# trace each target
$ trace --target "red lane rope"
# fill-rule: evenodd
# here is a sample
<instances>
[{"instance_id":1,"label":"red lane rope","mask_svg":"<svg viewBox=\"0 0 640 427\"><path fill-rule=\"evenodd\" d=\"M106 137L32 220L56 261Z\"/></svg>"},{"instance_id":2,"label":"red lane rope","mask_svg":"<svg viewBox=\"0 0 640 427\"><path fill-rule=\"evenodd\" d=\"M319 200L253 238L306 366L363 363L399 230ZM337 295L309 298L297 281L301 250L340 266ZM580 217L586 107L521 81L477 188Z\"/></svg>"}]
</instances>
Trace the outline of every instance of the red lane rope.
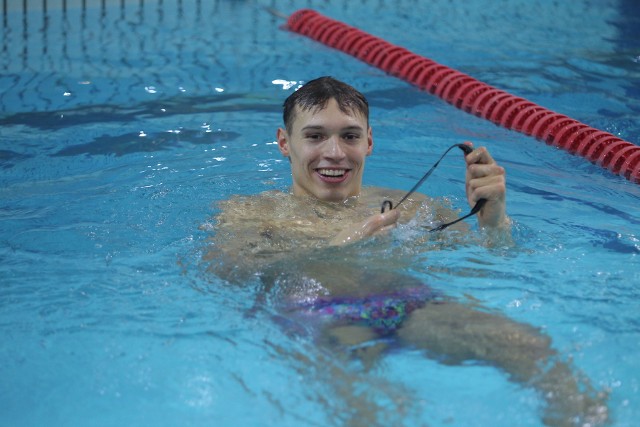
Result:
<instances>
[{"instance_id":1,"label":"red lane rope","mask_svg":"<svg viewBox=\"0 0 640 427\"><path fill-rule=\"evenodd\" d=\"M294 13L288 18L286 27L292 31L344 52L435 95L460 109L488 120L503 127L523 133L582 157L640 185L640 147L617 137L589 126L571 118L554 112L527 100L513 95L477 80L472 77L353 27L327 17L309 9L302 9Z\"/></svg>"}]
</instances>

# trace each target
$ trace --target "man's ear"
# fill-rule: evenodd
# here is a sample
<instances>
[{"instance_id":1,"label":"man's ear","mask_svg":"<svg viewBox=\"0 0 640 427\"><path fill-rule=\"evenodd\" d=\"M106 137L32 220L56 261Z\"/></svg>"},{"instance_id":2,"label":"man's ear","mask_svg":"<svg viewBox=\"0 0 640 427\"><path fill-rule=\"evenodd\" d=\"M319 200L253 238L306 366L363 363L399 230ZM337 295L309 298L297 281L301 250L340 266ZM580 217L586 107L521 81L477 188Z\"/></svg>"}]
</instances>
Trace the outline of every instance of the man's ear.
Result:
<instances>
[{"instance_id":1,"label":"man's ear","mask_svg":"<svg viewBox=\"0 0 640 427\"><path fill-rule=\"evenodd\" d=\"M288 135L285 129L281 128L278 128L277 133L277 141L279 149L283 156L288 157L289 157Z\"/></svg>"},{"instance_id":2,"label":"man's ear","mask_svg":"<svg viewBox=\"0 0 640 427\"><path fill-rule=\"evenodd\" d=\"M373 148L373 143L372 128L369 126L367 131L368 135L367 134L368 143L367 156L370 155L371 155Z\"/></svg>"}]
</instances>

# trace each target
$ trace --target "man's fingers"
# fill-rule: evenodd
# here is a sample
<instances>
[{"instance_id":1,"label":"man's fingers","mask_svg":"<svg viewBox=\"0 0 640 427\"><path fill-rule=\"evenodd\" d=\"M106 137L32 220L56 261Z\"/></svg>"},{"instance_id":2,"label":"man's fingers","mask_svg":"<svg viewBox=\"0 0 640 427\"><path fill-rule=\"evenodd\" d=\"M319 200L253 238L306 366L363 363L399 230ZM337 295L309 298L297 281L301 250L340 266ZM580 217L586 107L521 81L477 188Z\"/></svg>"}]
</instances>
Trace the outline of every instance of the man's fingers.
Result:
<instances>
[{"instance_id":1,"label":"man's fingers","mask_svg":"<svg viewBox=\"0 0 640 427\"><path fill-rule=\"evenodd\" d=\"M469 164L467 170L471 179L479 178L491 176L499 176L505 174L505 170L500 166L494 163L492 164L480 164L477 163L473 164Z\"/></svg>"},{"instance_id":2,"label":"man's fingers","mask_svg":"<svg viewBox=\"0 0 640 427\"><path fill-rule=\"evenodd\" d=\"M363 226L365 235L371 235L378 232L386 227L394 227L399 218L400 212L397 210L393 209L384 213L374 215L365 220L364 227Z\"/></svg>"},{"instance_id":3,"label":"man's fingers","mask_svg":"<svg viewBox=\"0 0 640 427\"><path fill-rule=\"evenodd\" d=\"M479 147L471 152L471 153L465 156L465 160L468 165L475 164L483 164L488 165L496 163L488 151L485 147Z\"/></svg>"}]
</instances>

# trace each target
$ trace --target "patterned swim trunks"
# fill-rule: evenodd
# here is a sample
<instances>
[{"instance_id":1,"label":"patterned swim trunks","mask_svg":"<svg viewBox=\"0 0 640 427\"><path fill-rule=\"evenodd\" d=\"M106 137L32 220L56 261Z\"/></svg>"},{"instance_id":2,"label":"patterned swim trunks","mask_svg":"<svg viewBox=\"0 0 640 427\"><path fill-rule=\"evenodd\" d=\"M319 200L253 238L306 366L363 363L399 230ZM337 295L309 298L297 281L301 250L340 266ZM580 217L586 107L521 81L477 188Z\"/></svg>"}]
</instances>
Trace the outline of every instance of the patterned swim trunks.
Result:
<instances>
[{"instance_id":1,"label":"patterned swim trunks","mask_svg":"<svg viewBox=\"0 0 640 427\"><path fill-rule=\"evenodd\" d=\"M314 317L319 317L332 323L362 324L372 328L381 335L388 335L396 331L410 313L417 309L425 306L427 302L431 301L436 297L436 293L427 286L419 286L384 292L362 297L319 297L310 302L296 304L296 312Z\"/></svg>"}]
</instances>

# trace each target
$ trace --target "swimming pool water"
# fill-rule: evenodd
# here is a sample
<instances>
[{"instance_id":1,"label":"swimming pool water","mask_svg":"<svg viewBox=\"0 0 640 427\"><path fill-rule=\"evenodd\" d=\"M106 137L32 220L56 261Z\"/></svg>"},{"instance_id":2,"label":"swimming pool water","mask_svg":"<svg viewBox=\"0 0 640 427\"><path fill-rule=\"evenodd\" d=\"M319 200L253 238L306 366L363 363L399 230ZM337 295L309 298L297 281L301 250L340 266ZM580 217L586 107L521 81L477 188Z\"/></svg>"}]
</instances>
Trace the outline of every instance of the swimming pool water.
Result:
<instances>
[{"instance_id":1,"label":"swimming pool water","mask_svg":"<svg viewBox=\"0 0 640 427\"><path fill-rule=\"evenodd\" d=\"M630 1L520 2L321 1L87 2L66 1L4 3L0 69L0 426L353 425L359 420L370 425L445 426L540 426L540 399L534 392L511 382L496 368L475 365L445 366L411 349L392 352L370 372L317 348L313 342L289 336L274 320L270 307L254 308L255 290L230 287L208 272L202 261L217 200L290 185L288 166L273 143L284 98L301 82L327 73L361 88L371 103L375 145L364 183L408 190L448 146L469 139L487 147L508 172L508 210L515 222L516 248L491 250L474 244L418 255L410 272L450 295L475 300L514 319L542 328L553 340L554 346L599 388L610 390L609 404L614 426L634 426L640 415L640 215L640 187L572 155L464 113L357 60L280 29L281 20L265 12L265 5L289 13L307 6L508 91L638 144L640 101L639 7ZM456 208L465 210L461 161L450 154L421 190L431 195L449 197Z\"/></svg>"}]
</instances>

